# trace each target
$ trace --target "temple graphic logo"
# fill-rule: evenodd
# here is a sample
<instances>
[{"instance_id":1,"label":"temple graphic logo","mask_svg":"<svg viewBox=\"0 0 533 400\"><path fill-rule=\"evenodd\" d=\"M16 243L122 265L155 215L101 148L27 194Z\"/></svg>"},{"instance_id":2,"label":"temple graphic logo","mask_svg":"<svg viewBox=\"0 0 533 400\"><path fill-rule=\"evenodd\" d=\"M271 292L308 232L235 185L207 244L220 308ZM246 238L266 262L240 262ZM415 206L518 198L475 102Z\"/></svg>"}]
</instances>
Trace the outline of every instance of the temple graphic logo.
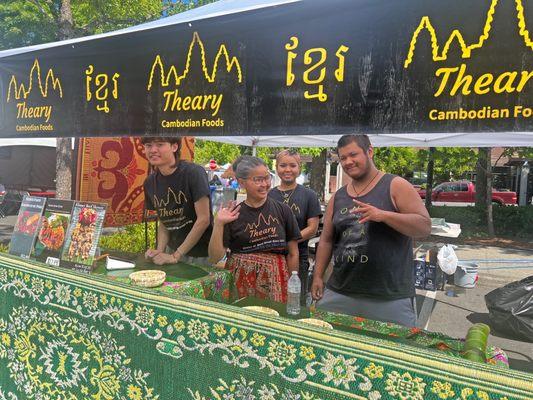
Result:
<instances>
[{"instance_id":1,"label":"temple graphic logo","mask_svg":"<svg viewBox=\"0 0 533 400\"><path fill-rule=\"evenodd\" d=\"M168 188L166 199L164 198L159 199L155 194L153 200L155 208L166 208L170 203L173 199L175 204L180 205L187 202L187 198L185 194L181 191L177 194L170 188Z\"/></svg>"},{"instance_id":2,"label":"temple graphic logo","mask_svg":"<svg viewBox=\"0 0 533 400\"><path fill-rule=\"evenodd\" d=\"M206 61L206 53L204 45L200 38L198 33L194 32L192 40L190 44L186 59L186 64L182 74L178 73L178 69L173 64L167 71L160 55L157 55L151 69L147 90L150 91L152 87L155 74L158 73L160 78L160 83L162 87L167 87L173 83L175 86L179 86L182 80L187 77L190 71L191 60L195 47L199 48L201 59L202 69L205 79L210 83L215 82L220 58L223 57L226 64L226 70L228 73L235 69L238 82L242 83L242 73L240 64L238 60L235 56L231 57L227 49L225 44L221 44L217 53L214 59L214 63L211 72L209 72Z\"/></svg>"},{"instance_id":3,"label":"temple graphic logo","mask_svg":"<svg viewBox=\"0 0 533 400\"><path fill-rule=\"evenodd\" d=\"M279 220L275 217L269 215L267 220L265 217L262 213L260 213L258 219L257 223L250 223L246 225L245 230L245 231L249 231L257 229L261 227L269 226L273 223L279 224Z\"/></svg>"},{"instance_id":4,"label":"temple graphic logo","mask_svg":"<svg viewBox=\"0 0 533 400\"><path fill-rule=\"evenodd\" d=\"M60 80L55 76L52 68L49 69L43 82L40 65L38 59L35 59L34 63L29 73L28 79L28 83L26 84L22 82L17 82L16 76L12 74L8 89L6 101L9 102L13 96L17 100L22 99L20 98L26 99L30 94L34 88L34 83L35 79L41 95L44 98L48 97L50 85L52 90L57 91L60 97L64 97Z\"/></svg>"},{"instance_id":5,"label":"temple graphic logo","mask_svg":"<svg viewBox=\"0 0 533 400\"><path fill-rule=\"evenodd\" d=\"M461 55L463 59L470 58L473 50L480 49L489 38L491 31L497 5L500 0L492 0L491 4L488 11L482 32L477 42L469 45L467 45L462 34L458 29L454 29L441 50L438 41L436 32L428 16L423 17L413 34L407 56L404 62L404 68L408 68L412 61L414 56L416 44L419 36L424 29L428 31L431 40L432 54L432 58L434 62L446 60L452 43L456 40L461 50ZM523 4L522 0L515 0L516 4L517 18L517 27L525 45L533 50L533 42L526 27Z\"/></svg>"}]
</instances>

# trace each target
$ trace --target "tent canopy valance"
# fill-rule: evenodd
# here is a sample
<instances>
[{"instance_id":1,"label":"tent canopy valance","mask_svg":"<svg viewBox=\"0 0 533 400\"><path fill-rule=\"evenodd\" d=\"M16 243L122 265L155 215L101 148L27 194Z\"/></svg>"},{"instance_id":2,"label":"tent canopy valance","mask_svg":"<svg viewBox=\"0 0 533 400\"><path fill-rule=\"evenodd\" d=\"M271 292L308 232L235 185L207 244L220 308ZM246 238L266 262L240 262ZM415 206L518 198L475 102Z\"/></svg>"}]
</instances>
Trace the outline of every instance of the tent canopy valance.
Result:
<instances>
[{"instance_id":1,"label":"tent canopy valance","mask_svg":"<svg viewBox=\"0 0 533 400\"><path fill-rule=\"evenodd\" d=\"M222 0L212 4L138 26L106 34L0 52L0 138L180 135L213 137L242 144L293 145L330 146L340 134L359 132L374 135L377 144L422 146L463 146L530 145L533 141L533 67L533 3L522 0L512 2L475 0L466 3L460 0L399 0L378 2L369 0Z\"/></svg>"}]
</instances>

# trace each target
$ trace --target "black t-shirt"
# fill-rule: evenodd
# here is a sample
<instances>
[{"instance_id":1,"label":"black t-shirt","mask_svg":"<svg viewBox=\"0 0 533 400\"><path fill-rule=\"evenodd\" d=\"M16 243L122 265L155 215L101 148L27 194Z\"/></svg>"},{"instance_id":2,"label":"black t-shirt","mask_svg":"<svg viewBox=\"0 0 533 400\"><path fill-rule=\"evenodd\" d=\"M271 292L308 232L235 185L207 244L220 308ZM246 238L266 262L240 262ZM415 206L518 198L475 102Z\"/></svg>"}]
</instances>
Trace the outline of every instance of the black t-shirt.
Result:
<instances>
[{"instance_id":1,"label":"black t-shirt","mask_svg":"<svg viewBox=\"0 0 533 400\"><path fill-rule=\"evenodd\" d=\"M321 209L319 200L317 194L312 190L298 184L293 191L281 191L278 187L274 188L269 192L269 196L275 200L288 205L295 216L300 230L302 230L307 227L307 222L309 218L317 217L321 215ZM299 242L299 251L300 259L307 259L308 255L308 241Z\"/></svg>"},{"instance_id":2,"label":"black t-shirt","mask_svg":"<svg viewBox=\"0 0 533 400\"><path fill-rule=\"evenodd\" d=\"M177 168L171 175L165 176L158 172L151 174L144 182L146 209L157 211L159 221L164 224L169 233L169 247L175 250L181 245L191 230L197 218L194 203L206 195L210 200L210 191L206 173L201 166L185 161L179 161ZM186 254L193 257L208 257L208 246L212 230L211 199L210 201L210 219L211 223L195 246Z\"/></svg>"},{"instance_id":3,"label":"black t-shirt","mask_svg":"<svg viewBox=\"0 0 533 400\"><path fill-rule=\"evenodd\" d=\"M237 220L225 225L224 230L224 246L228 248L235 253L269 252L287 254L287 242L294 240L299 240L301 236L296 220L289 207L271 199L267 198L266 202L261 206L257 208L253 208L241 202L240 214Z\"/></svg>"}]
</instances>

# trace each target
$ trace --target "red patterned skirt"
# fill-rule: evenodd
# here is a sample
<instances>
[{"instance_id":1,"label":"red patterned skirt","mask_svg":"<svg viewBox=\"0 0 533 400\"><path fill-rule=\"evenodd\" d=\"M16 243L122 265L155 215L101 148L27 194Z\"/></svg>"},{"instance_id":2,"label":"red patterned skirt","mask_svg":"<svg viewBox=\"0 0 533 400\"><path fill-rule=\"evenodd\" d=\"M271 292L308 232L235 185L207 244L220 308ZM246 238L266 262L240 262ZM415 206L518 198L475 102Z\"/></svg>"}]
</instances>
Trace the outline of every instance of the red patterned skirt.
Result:
<instances>
[{"instance_id":1,"label":"red patterned skirt","mask_svg":"<svg viewBox=\"0 0 533 400\"><path fill-rule=\"evenodd\" d=\"M226 263L226 269L232 271L234 278L236 295L238 298L249 297L254 297L286 303L287 299L287 286L289 275L285 256L273 253L261 253L245 254L235 253L230 255Z\"/></svg>"}]
</instances>

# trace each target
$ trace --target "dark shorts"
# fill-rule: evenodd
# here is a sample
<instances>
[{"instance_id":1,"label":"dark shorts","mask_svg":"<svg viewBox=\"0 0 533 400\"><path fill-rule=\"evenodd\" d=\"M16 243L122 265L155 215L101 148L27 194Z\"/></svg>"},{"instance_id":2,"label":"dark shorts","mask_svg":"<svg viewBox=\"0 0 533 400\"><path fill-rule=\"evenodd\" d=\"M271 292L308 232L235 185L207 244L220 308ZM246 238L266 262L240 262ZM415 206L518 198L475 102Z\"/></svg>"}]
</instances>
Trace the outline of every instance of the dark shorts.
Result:
<instances>
[{"instance_id":1,"label":"dark shorts","mask_svg":"<svg viewBox=\"0 0 533 400\"><path fill-rule=\"evenodd\" d=\"M415 327L417 320L415 298L406 298L394 300L386 300L363 297L355 297L343 295L325 287L322 299L316 304L317 308L327 311L363 317L369 319L387 322L392 322L409 327Z\"/></svg>"}]
</instances>

